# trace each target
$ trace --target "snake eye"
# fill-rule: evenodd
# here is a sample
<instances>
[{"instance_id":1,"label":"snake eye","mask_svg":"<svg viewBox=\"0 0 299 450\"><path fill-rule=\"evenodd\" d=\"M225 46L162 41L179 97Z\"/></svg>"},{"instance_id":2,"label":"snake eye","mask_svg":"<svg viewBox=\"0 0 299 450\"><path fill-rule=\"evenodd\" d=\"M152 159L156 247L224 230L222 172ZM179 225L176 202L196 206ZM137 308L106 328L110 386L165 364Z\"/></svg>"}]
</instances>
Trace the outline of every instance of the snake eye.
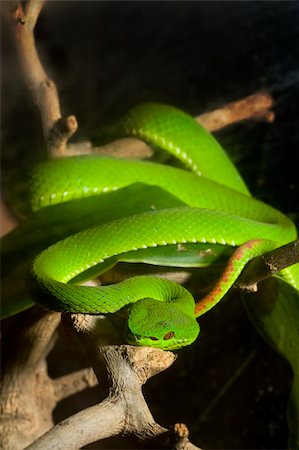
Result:
<instances>
[{"instance_id":1,"label":"snake eye","mask_svg":"<svg viewBox=\"0 0 299 450\"><path fill-rule=\"evenodd\" d=\"M159 339L155 337L150 337L151 340L156 341Z\"/></svg>"},{"instance_id":2,"label":"snake eye","mask_svg":"<svg viewBox=\"0 0 299 450\"><path fill-rule=\"evenodd\" d=\"M164 340L168 340L174 337L175 335L176 334L172 331L171 331L167 333L166 333L163 338Z\"/></svg>"}]
</instances>

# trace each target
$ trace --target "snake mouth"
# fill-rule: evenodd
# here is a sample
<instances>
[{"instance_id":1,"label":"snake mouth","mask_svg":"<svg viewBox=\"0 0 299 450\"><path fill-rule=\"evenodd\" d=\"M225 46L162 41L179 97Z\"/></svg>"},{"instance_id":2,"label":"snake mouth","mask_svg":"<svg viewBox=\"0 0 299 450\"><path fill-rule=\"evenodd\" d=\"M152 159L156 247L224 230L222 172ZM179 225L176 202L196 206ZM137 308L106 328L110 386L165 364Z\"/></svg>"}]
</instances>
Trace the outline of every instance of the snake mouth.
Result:
<instances>
[{"instance_id":1,"label":"snake mouth","mask_svg":"<svg viewBox=\"0 0 299 450\"><path fill-rule=\"evenodd\" d=\"M183 339L172 341L171 339L167 340L160 340L154 337L149 337L140 335L133 334L129 332L125 334L125 338L128 344L138 346L144 346L166 350L175 350L183 347L188 345L192 343L189 339Z\"/></svg>"}]
</instances>

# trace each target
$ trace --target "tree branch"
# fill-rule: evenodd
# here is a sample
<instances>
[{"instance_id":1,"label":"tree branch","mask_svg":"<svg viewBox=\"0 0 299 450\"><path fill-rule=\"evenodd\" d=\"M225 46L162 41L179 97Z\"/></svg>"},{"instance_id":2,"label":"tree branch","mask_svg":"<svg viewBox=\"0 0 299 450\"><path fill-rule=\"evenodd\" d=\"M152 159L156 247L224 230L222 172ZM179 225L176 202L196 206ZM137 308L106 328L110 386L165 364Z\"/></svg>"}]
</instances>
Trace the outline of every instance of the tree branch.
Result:
<instances>
[{"instance_id":1,"label":"tree branch","mask_svg":"<svg viewBox=\"0 0 299 450\"><path fill-rule=\"evenodd\" d=\"M53 388L55 397L57 402L81 391L85 389L97 386L98 382L93 371L90 367L88 367L78 371L56 378L52 380Z\"/></svg>"},{"instance_id":2,"label":"tree branch","mask_svg":"<svg viewBox=\"0 0 299 450\"><path fill-rule=\"evenodd\" d=\"M3 339L5 344L2 348L8 352L9 356L6 360L6 365L2 380L0 400L0 447L4 449L21 449L51 426L52 422L50 405L44 403L42 398L38 403L38 394L36 389L37 379L45 370L45 356L49 350L53 335L60 320L60 314L47 312L37 306L25 314L17 317L9 324Z\"/></svg>"},{"instance_id":3,"label":"tree branch","mask_svg":"<svg viewBox=\"0 0 299 450\"><path fill-rule=\"evenodd\" d=\"M294 264L299 262L299 240L296 240L288 244L278 248L265 254L252 259L246 266L235 285L243 290L257 292L257 284L261 281Z\"/></svg>"},{"instance_id":4,"label":"tree branch","mask_svg":"<svg viewBox=\"0 0 299 450\"><path fill-rule=\"evenodd\" d=\"M26 3L25 12L20 2L18 3L12 15L15 26L16 45L19 55L25 81L40 112L42 123L44 136L48 151L50 157L54 157L65 153L67 140L74 134L77 129L77 122L75 116L69 116L62 119L58 94L55 83L49 79L40 60L36 49L34 35L34 28L45 1L41 0L31 0Z\"/></svg>"},{"instance_id":5,"label":"tree branch","mask_svg":"<svg viewBox=\"0 0 299 450\"><path fill-rule=\"evenodd\" d=\"M273 99L268 93L257 93L231 103L230 103L219 109L213 110L212 112L203 114L195 119L211 132L216 131L237 122L249 119L255 119L264 120L271 123L273 122L275 117L274 112L269 109L273 106Z\"/></svg>"},{"instance_id":6,"label":"tree branch","mask_svg":"<svg viewBox=\"0 0 299 450\"><path fill-rule=\"evenodd\" d=\"M131 435L140 444L148 446L153 439L156 445L159 437L159 448L182 448L182 440L186 449L198 449L188 441L188 431L185 425L176 426L168 430L162 427L154 421L142 393L142 386L149 378L166 369L175 361L176 356L171 352L145 347L134 347L127 345L103 345L98 343L113 338L118 340L116 331L112 328L108 320L94 316L76 314L65 316L64 322L68 323L73 331L73 339L92 365L103 391L107 394L107 398L99 404L81 411L58 425L44 435L31 445L28 449L33 450L41 450L46 448L65 449L76 449L98 440L118 435Z\"/></svg>"},{"instance_id":7,"label":"tree branch","mask_svg":"<svg viewBox=\"0 0 299 450\"><path fill-rule=\"evenodd\" d=\"M200 115L194 118L210 132L216 131L243 120L254 119L264 120L271 123L274 119L274 112L270 110L273 105L273 99L268 93L258 93L254 94L223 106L224 107ZM91 142L79 142L68 146L68 155L71 156L81 154L86 154L95 153L112 156L127 158L149 158L152 154L152 149L145 143L135 138L123 138L99 147L92 147Z\"/></svg>"}]
</instances>

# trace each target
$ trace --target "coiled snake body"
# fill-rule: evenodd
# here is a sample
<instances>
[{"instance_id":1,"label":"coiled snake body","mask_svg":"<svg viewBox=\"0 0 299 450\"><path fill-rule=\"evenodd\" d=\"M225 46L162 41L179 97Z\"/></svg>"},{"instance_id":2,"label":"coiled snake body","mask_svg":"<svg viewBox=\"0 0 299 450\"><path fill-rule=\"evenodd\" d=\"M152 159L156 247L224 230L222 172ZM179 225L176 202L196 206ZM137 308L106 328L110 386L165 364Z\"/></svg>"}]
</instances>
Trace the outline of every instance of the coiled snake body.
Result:
<instances>
[{"instance_id":1,"label":"coiled snake body","mask_svg":"<svg viewBox=\"0 0 299 450\"><path fill-rule=\"evenodd\" d=\"M154 104L144 104L131 109L115 128L118 135L139 137L153 146L161 148L175 155L184 165L187 170L150 162L123 160L94 156L85 156L46 161L32 169L28 183L29 200L30 208L34 211L46 206L86 196L95 196L139 182L160 187L176 197L186 206L149 211L120 219L84 230L49 247L35 258L31 273L36 301L48 309L88 313L113 313L124 307L129 308L126 336L128 343L171 349L178 348L192 343L198 336L199 328L196 318L212 308L232 286L247 262L255 256L296 239L296 231L292 222L280 212L250 196L247 188L239 174L216 140L190 116L170 106ZM144 276L133 277L114 285L95 287L78 285L71 280L82 280L102 271L106 262L127 252L139 251L157 247L163 249L171 244L203 243L237 247L217 285L207 296L196 304L191 294L183 287L175 283L161 278ZM280 275L299 291L299 263L282 271Z\"/></svg>"}]
</instances>

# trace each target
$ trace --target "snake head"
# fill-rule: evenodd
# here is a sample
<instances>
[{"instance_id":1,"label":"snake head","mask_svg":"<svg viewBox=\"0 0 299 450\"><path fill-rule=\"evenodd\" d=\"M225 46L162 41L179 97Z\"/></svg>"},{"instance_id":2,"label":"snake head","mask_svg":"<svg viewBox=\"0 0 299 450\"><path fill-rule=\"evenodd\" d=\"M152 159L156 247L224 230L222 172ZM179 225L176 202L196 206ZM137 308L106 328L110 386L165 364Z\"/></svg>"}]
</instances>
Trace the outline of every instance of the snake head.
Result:
<instances>
[{"instance_id":1,"label":"snake head","mask_svg":"<svg viewBox=\"0 0 299 450\"><path fill-rule=\"evenodd\" d=\"M173 303L168 302L164 302L149 298L145 298L132 305L129 315L125 335L127 342L134 345L147 346L169 350L177 349L191 344L197 337L199 333L199 326L195 318L186 314Z\"/></svg>"}]
</instances>

